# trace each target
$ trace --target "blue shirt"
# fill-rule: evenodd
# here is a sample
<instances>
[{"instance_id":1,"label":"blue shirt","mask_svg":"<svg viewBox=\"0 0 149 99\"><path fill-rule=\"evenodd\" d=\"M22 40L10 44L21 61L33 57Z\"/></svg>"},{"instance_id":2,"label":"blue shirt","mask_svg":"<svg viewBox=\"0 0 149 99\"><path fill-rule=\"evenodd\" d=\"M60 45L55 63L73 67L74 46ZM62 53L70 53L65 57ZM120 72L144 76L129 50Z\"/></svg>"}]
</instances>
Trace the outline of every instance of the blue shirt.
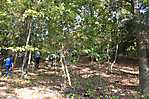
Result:
<instances>
[{"instance_id":1,"label":"blue shirt","mask_svg":"<svg viewBox=\"0 0 149 99\"><path fill-rule=\"evenodd\" d=\"M11 67L13 63L13 61L11 57L7 57L9 58L6 58L5 62L5 66L10 66Z\"/></svg>"}]
</instances>

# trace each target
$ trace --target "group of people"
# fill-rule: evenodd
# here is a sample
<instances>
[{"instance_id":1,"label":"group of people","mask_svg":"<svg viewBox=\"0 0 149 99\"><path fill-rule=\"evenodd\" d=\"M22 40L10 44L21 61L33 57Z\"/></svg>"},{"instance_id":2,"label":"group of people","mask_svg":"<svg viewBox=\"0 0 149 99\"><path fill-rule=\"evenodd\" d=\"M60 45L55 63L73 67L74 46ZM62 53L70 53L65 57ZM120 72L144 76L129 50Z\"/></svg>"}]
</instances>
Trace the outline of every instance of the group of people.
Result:
<instances>
[{"instance_id":1,"label":"group of people","mask_svg":"<svg viewBox=\"0 0 149 99\"><path fill-rule=\"evenodd\" d=\"M1 71L3 72L2 75L5 74L6 77L11 76L12 76L12 71L14 67L13 56L14 55L9 55L4 59L3 55L2 54L1 52L0 55L0 60L1 64L0 62L1 66L5 69L5 72ZM34 56L35 66L37 69L39 67L40 57L41 59L40 53L41 52L37 51Z\"/></svg>"}]
</instances>

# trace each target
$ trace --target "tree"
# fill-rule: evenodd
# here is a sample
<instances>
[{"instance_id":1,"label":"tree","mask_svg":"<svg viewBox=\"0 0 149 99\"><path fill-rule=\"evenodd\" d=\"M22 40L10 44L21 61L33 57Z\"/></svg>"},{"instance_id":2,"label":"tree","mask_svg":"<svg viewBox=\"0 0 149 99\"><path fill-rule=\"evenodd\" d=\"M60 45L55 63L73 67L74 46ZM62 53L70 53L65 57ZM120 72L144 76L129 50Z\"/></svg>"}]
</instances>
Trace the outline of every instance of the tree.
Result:
<instances>
[{"instance_id":1,"label":"tree","mask_svg":"<svg viewBox=\"0 0 149 99\"><path fill-rule=\"evenodd\" d=\"M98 61L108 60L109 61L114 58L113 65L116 60L119 53L123 51L127 53L127 49L132 45L126 41L130 42L135 43L137 38L138 44L139 55L140 65L140 84L142 92L148 91L148 72L147 57L146 59L147 53L146 51L147 49L146 45L147 41L147 16L146 10L138 9L138 4L147 6L147 0L140 0L144 3L140 4L138 0L102 0L41 0L1 0L0 5L1 5L0 14L0 47L10 47L16 51L26 51L25 55L27 58L27 53L33 51L37 48L44 52L55 52L61 50L65 57L66 56L64 52L67 49L75 49L78 55L84 53L89 56L92 60L96 59ZM135 34L130 34L132 31L130 27L135 27ZM22 66L22 71L24 71L24 65L26 61L24 57L24 63ZM63 60L66 60L63 58L61 60L62 65L64 65ZM126 43L127 47L123 47L120 45L125 45ZM65 69L64 72L66 72L67 67L63 66ZM67 77L69 78L67 72Z\"/></svg>"},{"instance_id":2,"label":"tree","mask_svg":"<svg viewBox=\"0 0 149 99\"><path fill-rule=\"evenodd\" d=\"M137 0L131 0L130 3L131 3L133 10L134 8L133 14L134 12L134 21L135 31L137 36L138 44L138 49L139 65L139 77L140 91L144 94L149 95L149 80L148 71L149 69L147 61L147 46L148 34L147 30L148 31L147 27L148 27L146 23L146 19L143 17L141 16L146 16L145 13L141 13L142 8L141 10L141 8L142 4ZM143 0L145 4L148 1L144 0Z\"/></svg>"}]
</instances>

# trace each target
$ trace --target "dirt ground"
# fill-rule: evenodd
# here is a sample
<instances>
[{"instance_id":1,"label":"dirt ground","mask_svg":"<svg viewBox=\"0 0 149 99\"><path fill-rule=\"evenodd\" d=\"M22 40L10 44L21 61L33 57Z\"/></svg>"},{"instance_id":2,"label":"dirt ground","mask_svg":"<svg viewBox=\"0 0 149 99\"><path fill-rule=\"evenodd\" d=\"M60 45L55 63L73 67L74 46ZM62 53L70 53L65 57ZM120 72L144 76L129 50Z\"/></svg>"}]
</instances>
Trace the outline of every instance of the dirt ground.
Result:
<instances>
[{"instance_id":1,"label":"dirt ground","mask_svg":"<svg viewBox=\"0 0 149 99\"><path fill-rule=\"evenodd\" d=\"M138 65L136 61L130 60L120 60L113 66L113 70L110 74L108 67L109 69L109 64L105 63L101 64L102 63L93 63L91 64L87 62L85 65L85 63L81 63L74 65L69 65L68 67L70 74L72 83L72 87L71 88L67 86L67 82L65 82L61 68L62 67L56 67L55 69L47 66L43 63L40 64L40 68L39 69L32 72L28 72L28 76L27 74L24 80L20 78L21 74L21 71L17 68L16 67L13 71L14 73L12 78L0 77L0 99L66 99L66 97L75 96L72 94L76 94L81 97L81 95L85 99L96 99L96 97L103 97L108 96L110 97L117 96L119 97L115 99L132 99L132 97L136 97L138 94L138 83L139 85L138 76Z\"/></svg>"}]
</instances>

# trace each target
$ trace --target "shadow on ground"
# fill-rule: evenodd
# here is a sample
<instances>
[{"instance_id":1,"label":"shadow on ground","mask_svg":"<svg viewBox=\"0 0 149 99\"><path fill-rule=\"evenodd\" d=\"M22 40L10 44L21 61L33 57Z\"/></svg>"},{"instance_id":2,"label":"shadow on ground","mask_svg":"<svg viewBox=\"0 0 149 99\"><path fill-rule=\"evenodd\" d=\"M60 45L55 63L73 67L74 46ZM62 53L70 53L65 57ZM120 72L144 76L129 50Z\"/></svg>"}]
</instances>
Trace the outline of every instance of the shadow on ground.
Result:
<instances>
[{"instance_id":1,"label":"shadow on ground","mask_svg":"<svg viewBox=\"0 0 149 99\"><path fill-rule=\"evenodd\" d=\"M74 96L78 97L82 97L86 99L90 99L100 97L104 97L108 96L110 97L114 96L123 97L130 97L135 96L138 92L138 75L124 73L118 70L122 69L126 69L122 67L130 67L128 68L127 69L134 69L132 70L136 71L138 67L134 64L131 65L127 64L123 64L123 65L119 63L114 65L114 72L109 74L107 65L105 64L96 64L98 63L93 64L87 63L89 64L85 64L69 65L68 68L70 73L72 84L71 88L66 81L65 83L63 73L60 66L54 69L50 67L45 66L45 64L40 64L40 68L38 70L30 71L28 73L24 80L20 79L21 73L19 69L14 69L14 73L13 78L9 78L1 77L0 80L0 98L4 99L7 97L12 97L9 99L18 99L16 98L29 99L26 97L30 97L33 99L39 99L37 98L44 99L64 99L65 96L70 97Z\"/></svg>"}]
</instances>

